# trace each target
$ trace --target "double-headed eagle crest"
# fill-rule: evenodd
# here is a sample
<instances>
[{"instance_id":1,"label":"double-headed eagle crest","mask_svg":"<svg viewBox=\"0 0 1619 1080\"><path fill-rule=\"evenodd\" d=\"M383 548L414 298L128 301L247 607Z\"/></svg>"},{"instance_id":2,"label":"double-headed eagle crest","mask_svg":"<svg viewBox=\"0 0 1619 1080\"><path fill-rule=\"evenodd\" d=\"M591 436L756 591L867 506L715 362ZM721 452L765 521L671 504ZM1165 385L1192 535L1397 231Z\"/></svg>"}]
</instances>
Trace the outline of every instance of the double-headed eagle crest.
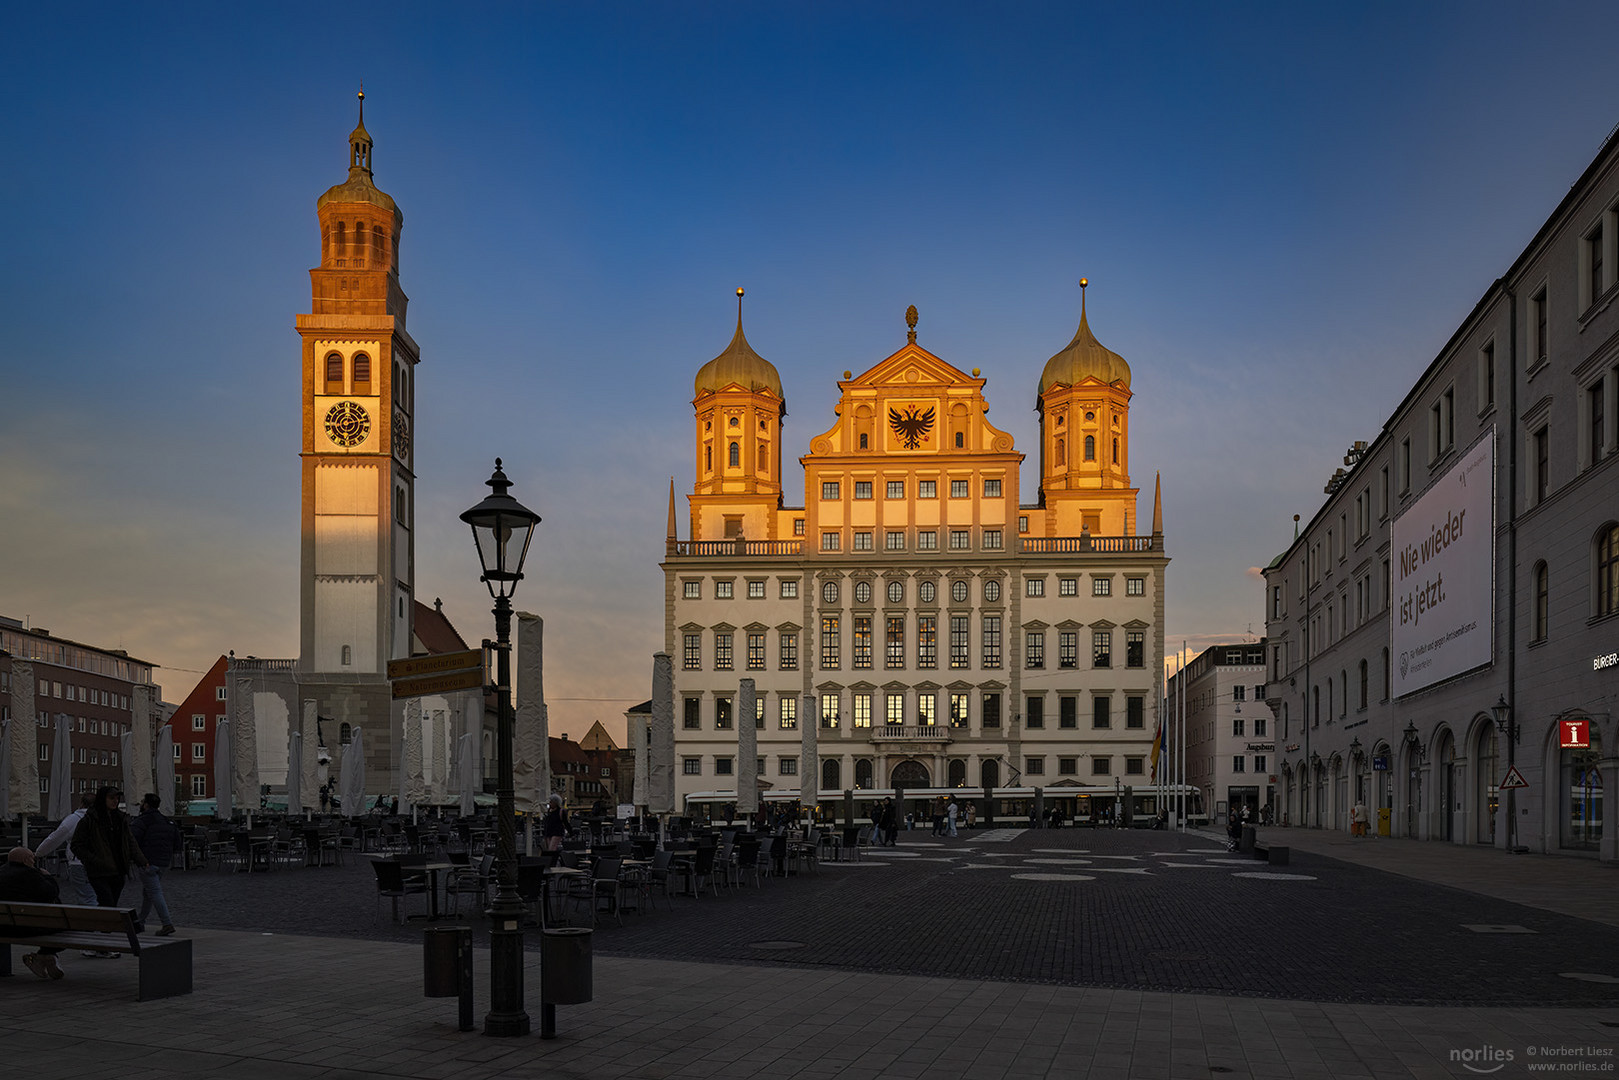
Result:
<instances>
[{"instance_id":1,"label":"double-headed eagle crest","mask_svg":"<svg viewBox=\"0 0 1619 1080\"><path fill-rule=\"evenodd\" d=\"M903 415L897 408L890 407L889 414L891 425L900 438L905 449L916 449L931 430L934 422L935 411L931 406L923 413L918 415L917 407L907 407Z\"/></svg>"}]
</instances>

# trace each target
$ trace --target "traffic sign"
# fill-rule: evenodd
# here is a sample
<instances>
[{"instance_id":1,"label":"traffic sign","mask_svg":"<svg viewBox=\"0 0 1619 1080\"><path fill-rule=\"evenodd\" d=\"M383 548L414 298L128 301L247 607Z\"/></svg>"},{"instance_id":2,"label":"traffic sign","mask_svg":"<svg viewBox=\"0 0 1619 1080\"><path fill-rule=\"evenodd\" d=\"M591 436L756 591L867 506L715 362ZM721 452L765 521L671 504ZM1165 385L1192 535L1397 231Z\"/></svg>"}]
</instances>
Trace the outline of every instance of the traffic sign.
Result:
<instances>
[{"instance_id":1,"label":"traffic sign","mask_svg":"<svg viewBox=\"0 0 1619 1080\"><path fill-rule=\"evenodd\" d=\"M1499 785L1500 790L1525 789L1529 786L1516 766L1509 768L1508 772Z\"/></svg>"},{"instance_id":2,"label":"traffic sign","mask_svg":"<svg viewBox=\"0 0 1619 1080\"><path fill-rule=\"evenodd\" d=\"M387 666L387 674L390 679L399 679L444 673L482 667L483 659L481 650L465 651L390 661Z\"/></svg>"},{"instance_id":3,"label":"traffic sign","mask_svg":"<svg viewBox=\"0 0 1619 1080\"><path fill-rule=\"evenodd\" d=\"M392 698L396 700L458 691L479 689L484 686L484 674L480 665L479 669L392 680Z\"/></svg>"},{"instance_id":4,"label":"traffic sign","mask_svg":"<svg viewBox=\"0 0 1619 1080\"><path fill-rule=\"evenodd\" d=\"M1560 740L1561 747L1566 749L1579 748L1590 748L1590 722L1588 718L1559 720Z\"/></svg>"}]
</instances>

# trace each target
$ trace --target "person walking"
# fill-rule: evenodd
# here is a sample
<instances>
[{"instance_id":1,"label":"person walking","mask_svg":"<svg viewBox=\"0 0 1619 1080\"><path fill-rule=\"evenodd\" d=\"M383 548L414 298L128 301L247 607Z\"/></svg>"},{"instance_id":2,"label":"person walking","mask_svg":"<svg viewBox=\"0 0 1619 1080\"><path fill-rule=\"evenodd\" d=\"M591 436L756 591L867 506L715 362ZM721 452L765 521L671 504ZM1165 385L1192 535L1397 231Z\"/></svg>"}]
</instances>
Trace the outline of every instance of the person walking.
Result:
<instances>
[{"instance_id":1,"label":"person walking","mask_svg":"<svg viewBox=\"0 0 1619 1080\"><path fill-rule=\"evenodd\" d=\"M34 866L59 848L68 845L65 849L67 861L67 879L76 903L86 906L97 906L98 900L82 864L72 850L70 843L77 828L94 801L94 796L87 792L80 796L80 807L65 818L60 824L33 852L30 866Z\"/></svg>"},{"instance_id":2,"label":"person walking","mask_svg":"<svg viewBox=\"0 0 1619 1080\"><path fill-rule=\"evenodd\" d=\"M946 820L946 836L953 838L958 836L957 823L959 812L959 806L955 796L950 796L945 816Z\"/></svg>"},{"instance_id":3,"label":"person walking","mask_svg":"<svg viewBox=\"0 0 1619 1080\"><path fill-rule=\"evenodd\" d=\"M61 902L58 883L49 875L35 866L35 854L23 846L10 849L4 866L0 866L0 901L53 904ZM40 979L61 979L66 975L56 960L61 949L43 947L32 953L23 954L23 964ZM30 930L13 930L18 936L36 936L52 932L46 929Z\"/></svg>"},{"instance_id":4,"label":"person walking","mask_svg":"<svg viewBox=\"0 0 1619 1080\"><path fill-rule=\"evenodd\" d=\"M975 804L969 802L966 807L965 816L966 828L970 830L975 829L976 819L976 809Z\"/></svg>"},{"instance_id":5,"label":"person walking","mask_svg":"<svg viewBox=\"0 0 1619 1080\"><path fill-rule=\"evenodd\" d=\"M172 863L173 857L183 841L178 827L161 812L161 799L156 793L149 793L143 797L142 810L129 830L148 864L139 871L143 897L137 921L143 924L154 908L161 923L157 936L171 936L176 932L162 887L162 874Z\"/></svg>"},{"instance_id":6,"label":"person walking","mask_svg":"<svg viewBox=\"0 0 1619 1080\"><path fill-rule=\"evenodd\" d=\"M554 793L549 796L547 810L542 827L542 847L545 852L554 853L561 851L564 837L567 831L567 820L563 805L563 800L559 794Z\"/></svg>"},{"instance_id":7,"label":"person walking","mask_svg":"<svg viewBox=\"0 0 1619 1080\"><path fill-rule=\"evenodd\" d=\"M897 830L898 822L897 809L892 799L885 799L882 822L885 838L885 846L897 847Z\"/></svg>"},{"instance_id":8,"label":"person walking","mask_svg":"<svg viewBox=\"0 0 1619 1080\"><path fill-rule=\"evenodd\" d=\"M145 868L149 862L134 840L127 817L119 808L124 794L115 787L103 786L98 790L93 804L75 831L70 846L83 865L100 906L116 907L131 865Z\"/></svg>"}]
</instances>

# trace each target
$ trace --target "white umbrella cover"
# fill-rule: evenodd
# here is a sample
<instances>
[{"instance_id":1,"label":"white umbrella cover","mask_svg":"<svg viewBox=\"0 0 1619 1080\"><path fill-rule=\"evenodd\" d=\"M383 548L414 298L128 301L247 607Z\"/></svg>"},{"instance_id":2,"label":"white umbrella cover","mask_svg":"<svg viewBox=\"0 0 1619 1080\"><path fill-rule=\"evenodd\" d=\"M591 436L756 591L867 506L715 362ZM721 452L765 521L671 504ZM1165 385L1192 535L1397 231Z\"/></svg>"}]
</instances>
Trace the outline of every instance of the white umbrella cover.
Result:
<instances>
[{"instance_id":1,"label":"white umbrella cover","mask_svg":"<svg viewBox=\"0 0 1619 1080\"><path fill-rule=\"evenodd\" d=\"M74 808L71 789L72 783L71 773L72 755L71 734L72 718L64 714L58 714L56 720L55 743L52 750L53 758L51 770L48 815L52 820L60 821L72 813Z\"/></svg>"},{"instance_id":2,"label":"white umbrella cover","mask_svg":"<svg viewBox=\"0 0 1619 1080\"><path fill-rule=\"evenodd\" d=\"M150 778L143 779L139 777L136 766L136 760L133 751L135 737L133 733L124 733L120 738L120 759L123 789L126 805L132 808L139 806L147 790Z\"/></svg>"},{"instance_id":3,"label":"white umbrella cover","mask_svg":"<svg viewBox=\"0 0 1619 1080\"><path fill-rule=\"evenodd\" d=\"M0 823L10 818L10 736L11 720L0 720Z\"/></svg>"},{"instance_id":4,"label":"white umbrella cover","mask_svg":"<svg viewBox=\"0 0 1619 1080\"><path fill-rule=\"evenodd\" d=\"M231 722L227 719L217 721L214 753L215 817L226 821L232 817L234 808L232 785L233 767L233 755Z\"/></svg>"},{"instance_id":5,"label":"white umbrella cover","mask_svg":"<svg viewBox=\"0 0 1619 1080\"><path fill-rule=\"evenodd\" d=\"M301 783L302 755L302 732L289 725L288 767L286 776L287 810L289 815L298 816L303 812Z\"/></svg>"},{"instance_id":6,"label":"white umbrella cover","mask_svg":"<svg viewBox=\"0 0 1619 1080\"><path fill-rule=\"evenodd\" d=\"M474 788L476 772L476 745L473 733L462 734L458 741L458 780L461 817L471 817L474 812Z\"/></svg>"},{"instance_id":7,"label":"white umbrella cover","mask_svg":"<svg viewBox=\"0 0 1619 1080\"><path fill-rule=\"evenodd\" d=\"M157 745L156 778L157 792L161 801L160 809L165 815L173 817L175 811L175 777L173 747L173 730L171 725L165 724L161 730Z\"/></svg>"},{"instance_id":8,"label":"white umbrella cover","mask_svg":"<svg viewBox=\"0 0 1619 1080\"><path fill-rule=\"evenodd\" d=\"M365 773L361 728L355 725L352 729L351 741L343 750L341 761L340 789L341 811L347 817L358 817L364 813Z\"/></svg>"}]
</instances>

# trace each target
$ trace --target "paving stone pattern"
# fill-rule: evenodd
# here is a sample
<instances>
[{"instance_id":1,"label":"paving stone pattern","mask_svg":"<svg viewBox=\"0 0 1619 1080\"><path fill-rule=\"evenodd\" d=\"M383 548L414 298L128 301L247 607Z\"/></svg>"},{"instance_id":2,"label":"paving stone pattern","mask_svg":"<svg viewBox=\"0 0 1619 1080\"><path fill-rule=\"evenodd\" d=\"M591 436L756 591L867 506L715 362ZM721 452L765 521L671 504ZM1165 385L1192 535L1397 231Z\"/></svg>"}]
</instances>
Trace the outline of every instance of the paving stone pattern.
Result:
<instances>
[{"instance_id":1,"label":"paving stone pattern","mask_svg":"<svg viewBox=\"0 0 1619 1080\"><path fill-rule=\"evenodd\" d=\"M1262 863L1233 859L1216 835L1068 829L1030 831L988 845L967 832L951 840L916 831L902 835L899 847L852 864L825 863L821 871L709 896L600 925L594 939L597 955L947 978L1368 1004L1619 1007L1619 986L1562 978L1564 971L1619 975L1619 928L1303 852L1274 877ZM356 863L341 868L295 869L256 874L172 873L166 878L170 902L181 925L401 941L418 941L421 926L393 927L385 901L379 918L370 867ZM1519 925L1533 934L1475 934L1467 924ZM1079 879L1028 881L1022 874Z\"/></svg>"}]
</instances>

